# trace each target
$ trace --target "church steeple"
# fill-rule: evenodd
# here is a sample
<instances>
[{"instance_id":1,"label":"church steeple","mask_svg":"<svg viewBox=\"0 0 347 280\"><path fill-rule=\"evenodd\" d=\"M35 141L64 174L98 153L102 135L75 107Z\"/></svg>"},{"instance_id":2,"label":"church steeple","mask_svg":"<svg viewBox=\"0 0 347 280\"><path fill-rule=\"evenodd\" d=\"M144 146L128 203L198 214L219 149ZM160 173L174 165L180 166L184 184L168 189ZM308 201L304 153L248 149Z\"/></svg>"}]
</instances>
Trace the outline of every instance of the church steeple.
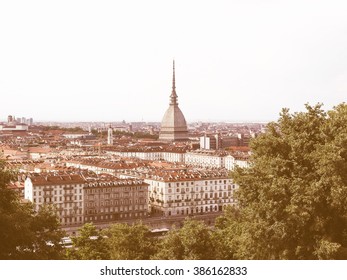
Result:
<instances>
[{"instance_id":1,"label":"church steeple","mask_svg":"<svg viewBox=\"0 0 347 280\"><path fill-rule=\"evenodd\" d=\"M171 101L170 104L171 105L178 105L177 101L177 97L178 97L176 93L175 78L175 62L173 59L173 73L172 88L172 92L170 96Z\"/></svg>"}]
</instances>

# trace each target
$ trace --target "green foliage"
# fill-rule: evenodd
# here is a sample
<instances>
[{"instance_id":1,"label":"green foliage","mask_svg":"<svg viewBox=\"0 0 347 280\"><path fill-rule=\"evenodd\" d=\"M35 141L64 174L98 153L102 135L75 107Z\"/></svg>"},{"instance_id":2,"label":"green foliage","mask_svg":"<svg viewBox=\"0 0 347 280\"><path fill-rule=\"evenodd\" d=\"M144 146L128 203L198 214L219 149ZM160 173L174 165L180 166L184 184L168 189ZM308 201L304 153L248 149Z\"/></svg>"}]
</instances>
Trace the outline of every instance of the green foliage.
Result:
<instances>
[{"instance_id":1,"label":"green foliage","mask_svg":"<svg viewBox=\"0 0 347 280\"><path fill-rule=\"evenodd\" d=\"M67 249L66 256L67 259L84 260L102 260L109 259L109 249L106 242L105 238L101 235L100 231L96 227L96 226L91 223L86 223L80 228L78 236L72 238L74 248Z\"/></svg>"},{"instance_id":2,"label":"green foliage","mask_svg":"<svg viewBox=\"0 0 347 280\"><path fill-rule=\"evenodd\" d=\"M306 105L306 112L290 114L288 109L283 109L278 122L269 124L267 132L261 135L251 143L253 154L250 168L246 169L237 168L232 175L235 181L240 187L238 194L240 210L239 223L230 222L230 226L226 226L223 230L230 230L230 234L226 236L225 244L229 244L233 257L243 259L323 259L346 258L347 236L347 222L346 218L347 208L347 104L342 104L328 112L324 112L319 104L313 107ZM239 229L231 229L235 226Z\"/></svg>"},{"instance_id":3,"label":"green foliage","mask_svg":"<svg viewBox=\"0 0 347 280\"><path fill-rule=\"evenodd\" d=\"M87 132L82 128L77 126L75 127L71 127L69 128L65 127L61 127L57 125L51 126L45 126L41 125L40 128L42 131L59 130L64 130L65 133L80 133Z\"/></svg>"},{"instance_id":4,"label":"green foliage","mask_svg":"<svg viewBox=\"0 0 347 280\"><path fill-rule=\"evenodd\" d=\"M135 132L134 135L135 138L142 139L140 138L151 139L156 140L160 137L159 136L158 134L152 134L144 132Z\"/></svg>"},{"instance_id":5,"label":"green foliage","mask_svg":"<svg viewBox=\"0 0 347 280\"><path fill-rule=\"evenodd\" d=\"M59 244L62 232L57 229L59 225L57 218L52 210L48 207L43 207L37 214L33 210L33 206L30 202L24 204L20 202L15 192L7 187L13 177L11 171L5 169L4 162L0 160L0 250L0 259L61 259L63 250Z\"/></svg>"},{"instance_id":6,"label":"green foliage","mask_svg":"<svg viewBox=\"0 0 347 280\"><path fill-rule=\"evenodd\" d=\"M153 259L166 260L182 260L184 257L184 248L182 242L181 243L180 231L174 228L170 230L160 242L158 246L158 252L152 257Z\"/></svg>"},{"instance_id":7,"label":"green foliage","mask_svg":"<svg viewBox=\"0 0 347 280\"><path fill-rule=\"evenodd\" d=\"M154 241L150 236L150 232L149 228L141 223L138 223L133 225L123 224L115 224L105 231L105 233L108 237L107 242L110 249L110 258L117 260L148 260L155 251L155 245Z\"/></svg>"},{"instance_id":8,"label":"green foliage","mask_svg":"<svg viewBox=\"0 0 347 280\"><path fill-rule=\"evenodd\" d=\"M178 229L172 229L161 241L159 246L158 253L153 257L156 259L179 260L205 260L214 259L215 255L212 233L211 231L203 222L189 219L186 219L184 223L182 228Z\"/></svg>"},{"instance_id":9,"label":"green foliage","mask_svg":"<svg viewBox=\"0 0 347 280\"><path fill-rule=\"evenodd\" d=\"M147 132L140 132L142 131L131 132L118 130L114 130L116 131L113 131L113 135L116 137L128 136L133 138L140 139L151 139L156 140L160 137L159 136L158 134L151 134ZM99 137L103 137L103 138L107 137L108 133L109 132L105 131L98 132L98 130L94 129L92 129L91 132L94 135Z\"/></svg>"},{"instance_id":10,"label":"green foliage","mask_svg":"<svg viewBox=\"0 0 347 280\"><path fill-rule=\"evenodd\" d=\"M236 259L236 253L239 248L240 241L237 239L246 237L242 235L241 223L239 210L234 208L230 206L224 211L224 215L217 218L215 224L215 228L213 232L213 243L215 250L215 259L228 260L232 259Z\"/></svg>"}]
</instances>

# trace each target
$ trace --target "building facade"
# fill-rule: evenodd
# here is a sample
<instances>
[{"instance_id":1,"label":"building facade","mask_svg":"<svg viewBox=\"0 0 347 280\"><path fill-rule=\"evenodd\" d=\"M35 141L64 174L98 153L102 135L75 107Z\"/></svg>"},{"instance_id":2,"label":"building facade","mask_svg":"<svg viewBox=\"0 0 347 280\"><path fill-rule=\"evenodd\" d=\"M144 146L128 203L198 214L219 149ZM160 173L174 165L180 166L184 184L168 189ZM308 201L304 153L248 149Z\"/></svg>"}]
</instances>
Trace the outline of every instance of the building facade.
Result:
<instances>
[{"instance_id":1,"label":"building facade","mask_svg":"<svg viewBox=\"0 0 347 280\"><path fill-rule=\"evenodd\" d=\"M185 164L198 167L209 168L224 168L225 166L225 159L226 153L222 151L206 150L194 150L196 151L187 152L185 155Z\"/></svg>"},{"instance_id":2,"label":"building facade","mask_svg":"<svg viewBox=\"0 0 347 280\"><path fill-rule=\"evenodd\" d=\"M24 183L24 197L33 203L36 212L44 205L51 205L56 212L63 227L80 225L86 222L105 223L120 220L142 218L146 217L148 212L148 184L142 180L134 179L119 179L113 176L108 175L89 177L76 174L72 175L42 174L33 176L27 178Z\"/></svg>"},{"instance_id":3,"label":"building facade","mask_svg":"<svg viewBox=\"0 0 347 280\"><path fill-rule=\"evenodd\" d=\"M101 180L89 180L85 186L84 190L85 202L84 200L85 218L85 222L92 222L96 223L101 222L109 222L127 219L138 219L145 218L148 213L148 185L141 180L125 179L108 178Z\"/></svg>"},{"instance_id":4,"label":"building facade","mask_svg":"<svg viewBox=\"0 0 347 280\"><path fill-rule=\"evenodd\" d=\"M24 186L25 199L31 200L37 212L42 205L49 205L53 206L57 213L62 226L71 225L82 224L84 220L84 210L83 205L84 197L83 189L86 182L82 176L78 175L50 175L45 174L28 177L25 181Z\"/></svg>"},{"instance_id":5,"label":"building facade","mask_svg":"<svg viewBox=\"0 0 347 280\"><path fill-rule=\"evenodd\" d=\"M226 170L187 170L189 169L165 170L158 169L154 170L143 169L135 171L133 170L122 175L121 178L140 178L149 184L149 211L154 215L166 216L185 215L193 215L205 213L222 211L228 205L234 206L237 203L233 193L237 189L237 185L233 183Z\"/></svg>"},{"instance_id":6,"label":"building facade","mask_svg":"<svg viewBox=\"0 0 347 280\"><path fill-rule=\"evenodd\" d=\"M150 189L149 193L151 212L160 213L165 216L184 215L188 215L213 212L222 211L228 205L236 205L236 200L233 195L236 188L231 179L225 176L221 177L211 177L208 179L202 180L197 178L188 180L184 178L170 181L145 179L145 181L150 184Z\"/></svg>"}]
</instances>

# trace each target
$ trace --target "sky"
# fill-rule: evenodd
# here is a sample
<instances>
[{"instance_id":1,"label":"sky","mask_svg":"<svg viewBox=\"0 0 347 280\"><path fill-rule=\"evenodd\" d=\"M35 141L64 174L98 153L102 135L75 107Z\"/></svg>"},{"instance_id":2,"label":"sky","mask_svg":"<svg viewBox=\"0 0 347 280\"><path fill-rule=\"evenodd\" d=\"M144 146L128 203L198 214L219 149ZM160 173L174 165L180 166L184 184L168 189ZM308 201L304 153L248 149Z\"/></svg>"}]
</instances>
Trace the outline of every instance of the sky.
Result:
<instances>
[{"instance_id":1,"label":"sky","mask_svg":"<svg viewBox=\"0 0 347 280\"><path fill-rule=\"evenodd\" d=\"M0 121L4 121L9 114L18 117L32 117L37 121L133 121L160 122L169 104L172 80L172 60L176 65L176 87L179 105L188 122L202 121L261 122L276 121L282 108L289 108L291 112L304 111L304 103L324 103L324 109L328 110L345 101L347 94L347 1L321 0L264 1L256 0L172 1L98 0L20 1L0 1Z\"/></svg>"}]
</instances>

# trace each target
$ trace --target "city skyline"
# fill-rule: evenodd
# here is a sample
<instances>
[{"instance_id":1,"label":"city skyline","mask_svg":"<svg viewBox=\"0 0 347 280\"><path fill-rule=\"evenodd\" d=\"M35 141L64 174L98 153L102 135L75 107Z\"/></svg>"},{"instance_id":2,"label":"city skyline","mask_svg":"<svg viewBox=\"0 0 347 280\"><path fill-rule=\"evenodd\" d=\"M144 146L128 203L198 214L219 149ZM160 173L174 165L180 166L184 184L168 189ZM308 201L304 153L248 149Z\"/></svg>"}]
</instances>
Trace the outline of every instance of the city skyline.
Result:
<instances>
[{"instance_id":1,"label":"city skyline","mask_svg":"<svg viewBox=\"0 0 347 280\"><path fill-rule=\"evenodd\" d=\"M250 1L239 3L235 1L193 2L130 1L126 3L115 3L108 1L94 5L93 1L61 1L57 4L41 1L19 2L0 3L0 35L4 43L0 44L0 93L2 97L0 105L0 120L5 121L8 115L33 117L34 121L75 122L99 121L104 122L128 121L160 122L170 100L172 60L176 61L176 83L180 106L188 123L198 121L223 122L264 122L277 120L282 108L287 107L293 112L304 110L304 103L323 103L325 109L329 109L345 100L347 89L347 36L347 20L344 14L347 4L342 1L292 1L288 3L280 1Z\"/></svg>"}]
</instances>

